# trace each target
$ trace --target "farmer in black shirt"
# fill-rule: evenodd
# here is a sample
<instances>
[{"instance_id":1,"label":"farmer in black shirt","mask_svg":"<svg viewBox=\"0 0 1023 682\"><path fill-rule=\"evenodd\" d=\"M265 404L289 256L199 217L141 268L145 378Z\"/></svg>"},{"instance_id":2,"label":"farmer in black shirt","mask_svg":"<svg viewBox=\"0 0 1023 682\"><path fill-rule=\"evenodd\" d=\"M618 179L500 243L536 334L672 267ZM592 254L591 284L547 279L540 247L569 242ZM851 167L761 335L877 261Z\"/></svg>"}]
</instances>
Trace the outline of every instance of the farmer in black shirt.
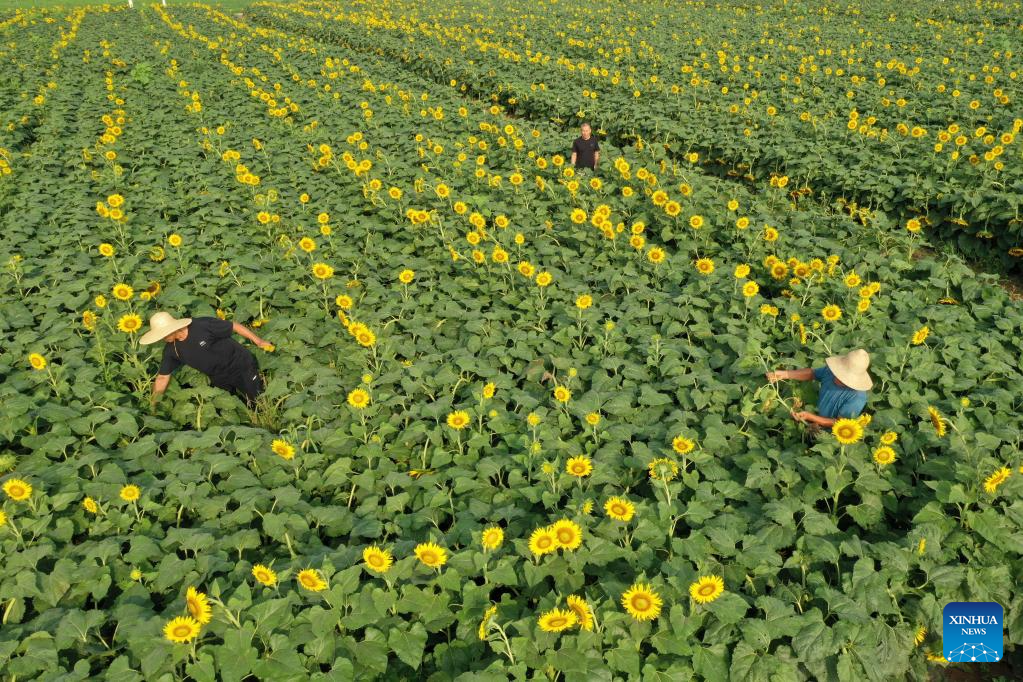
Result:
<instances>
[{"instance_id":1,"label":"farmer in black shirt","mask_svg":"<svg viewBox=\"0 0 1023 682\"><path fill-rule=\"evenodd\" d=\"M591 126L587 123L583 123L581 127L581 137L577 138L573 143L571 161L576 168L588 168L595 170L600 157L599 144L596 138L591 136Z\"/></svg>"},{"instance_id":2,"label":"farmer in black shirt","mask_svg":"<svg viewBox=\"0 0 1023 682\"><path fill-rule=\"evenodd\" d=\"M171 374L182 365L187 365L207 375L212 385L229 391L243 398L250 407L264 388L255 357L239 343L231 338L232 332L236 332L265 350L273 350L273 346L260 338L243 325L211 317L176 319L166 312L158 312L150 317L150 330L139 339L144 346L162 340L166 342L160 368L154 383L151 404L155 404L168 386Z\"/></svg>"}]
</instances>

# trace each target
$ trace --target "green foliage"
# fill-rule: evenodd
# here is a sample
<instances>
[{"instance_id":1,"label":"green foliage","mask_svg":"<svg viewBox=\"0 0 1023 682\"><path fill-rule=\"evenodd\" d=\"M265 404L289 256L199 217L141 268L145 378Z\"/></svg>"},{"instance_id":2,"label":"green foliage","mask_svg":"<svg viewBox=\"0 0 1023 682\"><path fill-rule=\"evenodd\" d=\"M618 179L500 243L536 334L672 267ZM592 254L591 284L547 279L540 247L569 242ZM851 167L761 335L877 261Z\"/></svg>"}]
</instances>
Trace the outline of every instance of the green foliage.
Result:
<instances>
[{"instance_id":1,"label":"green foliage","mask_svg":"<svg viewBox=\"0 0 1023 682\"><path fill-rule=\"evenodd\" d=\"M1023 633L1020 394L1023 314L993 277L973 272L954 256L933 257L903 226L900 209L865 214L792 191L751 164L752 180L681 155L709 147L652 144L668 125L704 126L716 149L739 142L705 119L677 117L664 97L607 92L601 160L596 182L558 167L576 131L548 117L576 104L580 76L569 70L533 94L531 69L553 69L492 46L460 50L483 20L457 21L463 5L428 6L418 22L384 18L379 7L259 4L242 19L201 5L25 13L3 24L0 141L12 172L0 177L0 378L0 477L33 485L27 501L1 492L0 670L21 678L61 675L126 679L536 679L926 679L940 644L940 608L952 600L995 600L1004 605L1010 645ZM268 386L253 412L193 370L180 370L155 410L147 393L162 351L117 328L159 310L195 316L222 314L274 344L274 352L255 350ZM863 440L843 447L827 432L809 444L788 411L816 401L814 386L765 386L765 370L820 365L825 356L857 347L872 351L874 382ZM596 53L611 70L685 63L691 56L668 50L669 20L642 4L661 50ZM192 644L167 641L163 628L186 611L189 586L207 594L213 615ZM530 534L564 518L579 526L581 545L535 557ZM537 619L574 596L585 599L595 625L547 633ZM620 600L638 582L664 602L656 618L636 621ZM588 59L592 51L535 26L538 50ZM724 593L698 604L689 589L701 576L721 576ZM416 559L415 547L430 541L446 550L447 562L435 570ZM883 467L872 458L886 431L895 434L896 461ZM378 574L363 557L371 545L390 551L395 563ZM630 521L615 521L603 508L612 496L635 506ZM888 33L906 25L875 13L857 18ZM555 28L597 4L550 10ZM327 583L321 592L300 586L298 572L312 569ZM442 43L429 13L446 11L453 30ZM489 25L507 26L522 8L495 9ZM484 550L482 532L502 527L504 543ZM593 472L573 477L565 465L581 455ZM273 587L256 581L256 564L277 572ZM848 113L822 94L820 116ZM784 109L775 118L796 129L799 113ZM135 290L124 302L113 295L121 282ZM469 422L456 430L447 419L461 410ZM886 156L864 152L857 163L881 163ZM334 268L323 280L312 274L317 262ZM497 99L471 97L507 85ZM671 7L680 23L696 9Z\"/></svg>"}]
</instances>

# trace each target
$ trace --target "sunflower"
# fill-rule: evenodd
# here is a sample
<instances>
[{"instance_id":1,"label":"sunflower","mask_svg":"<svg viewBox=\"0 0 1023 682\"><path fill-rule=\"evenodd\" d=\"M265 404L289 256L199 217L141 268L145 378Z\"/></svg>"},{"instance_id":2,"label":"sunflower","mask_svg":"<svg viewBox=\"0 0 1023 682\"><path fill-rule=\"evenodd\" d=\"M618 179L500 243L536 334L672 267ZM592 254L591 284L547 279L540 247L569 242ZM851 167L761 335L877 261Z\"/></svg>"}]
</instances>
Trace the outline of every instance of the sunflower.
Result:
<instances>
[{"instance_id":1,"label":"sunflower","mask_svg":"<svg viewBox=\"0 0 1023 682\"><path fill-rule=\"evenodd\" d=\"M32 493L33 489L30 483L20 479L10 479L4 483L3 488L6 495L13 501L24 501L29 499Z\"/></svg>"},{"instance_id":2,"label":"sunflower","mask_svg":"<svg viewBox=\"0 0 1023 682\"><path fill-rule=\"evenodd\" d=\"M544 271L537 274L535 280L537 286L541 287L546 287L550 285L553 279L551 273Z\"/></svg>"},{"instance_id":3,"label":"sunflower","mask_svg":"<svg viewBox=\"0 0 1023 682\"><path fill-rule=\"evenodd\" d=\"M558 549L558 540L550 527L544 527L534 530L529 539L528 545L531 552L536 556L541 556L545 554L552 553Z\"/></svg>"},{"instance_id":4,"label":"sunflower","mask_svg":"<svg viewBox=\"0 0 1023 682\"><path fill-rule=\"evenodd\" d=\"M82 326L88 331L93 331L95 328L97 320L96 314L90 310L85 310L82 315Z\"/></svg>"},{"instance_id":5,"label":"sunflower","mask_svg":"<svg viewBox=\"0 0 1023 682\"><path fill-rule=\"evenodd\" d=\"M844 279L844 284L849 288L857 288L861 283L861 278L854 272L849 272Z\"/></svg>"},{"instance_id":6,"label":"sunflower","mask_svg":"<svg viewBox=\"0 0 1023 682\"><path fill-rule=\"evenodd\" d=\"M298 573L297 580L302 587L310 591L317 592L326 590L327 584L320 575L318 571L314 569L304 569Z\"/></svg>"},{"instance_id":7,"label":"sunflower","mask_svg":"<svg viewBox=\"0 0 1023 682\"><path fill-rule=\"evenodd\" d=\"M357 409L364 409L370 402L370 396L368 392L363 389L357 388L348 393L347 400L349 405Z\"/></svg>"},{"instance_id":8,"label":"sunflower","mask_svg":"<svg viewBox=\"0 0 1023 682\"><path fill-rule=\"evenodd\" d=\"M912 337L911 341L912 345L919 345L923 344L928 337L930 333L929 327L926 325L915 331Z\"/></svg>"},{"instance_id":9,"label":"sunflower","mask_svg":"<svg viewBox=\"0 0 1023 682\"><path fill-rule=\"evenodd\" d=\"M197 637L201 630L201 625L198 621L191 617L176 617L167 623L163 631L166 639L175 643L186 643L191 641Z\"/></svg>"},{"instance_id":10,"label":"sunflower","mask_svg":"<svg viewBox=\"0 0 1023 682\"><path fill-rule=\"evenodd\" d=\"M658 480L671 481L678 475L679 467L674 461L667 458L657 458L650 462L648 466L649 476L651 479Z\"/></svg>"},{"instance_id":11,"label":"sunflower","mask_svg":"<svg viewBox=\"0 0 1023 682\"><path fill-rule=\"evenodd\" d=\"M335 300L335 304L340 308L344 310L349 310L353 305L353 300L350 296L342 294L337 296Z\"/></svg>"},{"instance_id":12,"label":"sunflower","mask_svg":"<svg viewBox=\"0 0 1023 682\"><path fill-rule=\"evenodd\" d=\"M584 310L589 308L592 304L593 300L591 296L586 294L579 296L576 300L576 307L580 310Z\"/></svg>"},{"instance_id":13,"label":"sunflower","mask_svg":"<svg viewBox=\"0 0 1023 682\"><path fill-rule=\"evenodd\" d=\"M849 445L857 442L863 437L863 427L858 420L852 419L838 419L832 427L832 432L840 444L845 445Z\"/></svg>"},{"instance_id":14,"label":"sunflower","mask_svg":"<svg viewBox=\"0 0 1023 682\"><path fill-rule=\"evenodd\" d=\"M594 412L592 412L585 415L585 420L588 425L592 426L596 426L600 423L601 419L601 414Z\"/></svg>"},{"instance_id":15,"label":"sunflower","mask_svg":"<svg viewBox=\"0 0 1023 682\"><path fill-rule=\"evenodd\" d=\"M126 301L131 299L134 294L133 288L121 282L113 287L112 292L113 296L119 300Z\"/></svg>"},{"instance_id":16,"label":"sunflower","mask_svg":"<svg viewBox=\"0 0 1023 682\"><path fill-rule=\"evenodd\" d=\"M554 397L557 401L562 403L566 403L570 400L571 396L571 391L567 388L563 386L557 386L554 391Z\"/></svg>"},{"instance_id":17,"label":"sunflower","mask_svg":"<svg viewBox=\"0 0 1023 682\"><path fill-rule=\"evenodd\" d=\"M308 237L304 237L298 241L298 245L301 250L307 253L310 253L316 250L317 246L315 241Z\"/></svg>"},{"instance_id":18,"label":"sunflower","mask_svg":"<svg viewBox=\"0 0 1023 682\"><path fill-rule=\"evenodd\" d=\"M101 243L98 248L100 254L105 257L111 257L115 255L115 249L111 244L107 243Z\"/></svg>"},{"instance_id":19,"label":"sunflower","mask_svg":"<svg viewBox=\"0 0 1023 682\"><path fill-rule=\"evenodd\" d=\"M708 275L714 272L714 261L708 258L701 258L696 261L695 266L698 272L703 275Z\"/></svg>"},{"instance_id":20,"label":"sunflower","mask_svg":"<svg viewBox=\"0 0 1023 682\"><path fill-rule=\"evenodd\" d=\"M317 215L317 222L322 225L322 224L326 224L330 222L330 217L328 213L322 212Z\"/></svg>"},{"instance_id":21,"label":"sunflower","mask_svg":"<svg viewBox=\"0 0 1023 682\"><path fill-rule=\"evenodd\" d=\"M119 493L119 497L126 502L132 502L137 501L140 497L141 491L139 487L133 484L127 484L122 487Z\"/></svg>"},{"instance_id":22,"label":"sunflower","mask_svg":"<svg viewBox=\"0 0 1023 682\"><path fill-rule=\"evenodd\" d=\"M648 261L656 265L662 263L665 259L666 256L664 250L659 247L652 247L647 253L647 257Z\"/></svg>"},{"instance_id":23,"label":"sunflower","mask_svg":"<svg viewBox=\"0 0 1023 682\"><path fill-rule=\"evenodd\" d=\"M916 633L913 637L913 645L919 646L924 643L924 640L927 639L927 629L922 625L916 629Z\"/></svg>"},{"instance_id":24,"label":"sunflower","mask_svg":"<svg viewBox=\"0 0 1023 682\"><path fill-rule=\"evenodd\" d=\"M87 496L82 503L83 508L90 513L95 514L99 513L99 507L97 502L92 498Z\"/></svg>"},{"instance_id":25,"label":"sunflower","mask_svg":"<svg viewBox=\"0 0 1023 682\"><path fill-rule=\"evenodd\" d=\"M520 261L517 267L518 272L525 277L532 278L535 272L535 268L532 264L527 261Z\"/></svg>"},{"instance_id":26,"label":"sunflower","mask_svg":"<svg viewBox=\"0 0 1023 682\"><path fill-rule=\"evenodd\" d=\"M759 285L755 282L751 281L747 281L742 288L742 292L745 298L751 298L757 295L759 291Z\"/></svg>"},{"instance_id":27,"label":"sunflower","mask_svg":"<svg viewBox=\"0 0 1023 682\"><path fill-rule=\"evenodd\" d=\"M494 550L500 547L504 539L504 531L498 526L491 526L483 531L481 538L481 543L485 550Z\"/></svg>"},{"instance_id":28,"label":"sunflower","mask_svg":"<svg viewBox=\"0 0 1023 682\"><path fill-rule=\"evenodd\" d=\"M605 513L611 518L615 520L627 522L633 518L635 512L635 508L633 504L625 498L617 497L611 497L604 505Z\"/></svg>"},{"instance_id":29,"label":"sunflower","mask_svg":"<svg viewBox=\"0 0 1023 682\"><path fill-rule=\"evenodd\" d=\"M895 443L898 438L898 434L892 431L888 431L883 434L880 438L880 442L884 445L891 445Z\"/></svg>"},{"instance_id":30,"label":"sunflower","mask_svg":"<svg viewBox=\"0 0 1023 682\"><path fill-rule=\"evenodd\" d=\"M650 585L642 583L635 583L622 595L621 600L622 605L631 616L638 621L653 620L659 615L663 603L661 597L654 591Z\"/></svg>"},{"instance_id":31,"label":"sunflower","mask_svg":"<svg viewBox=\"0 0 1023 682\"><path fill-rule=\"evenodd\" d=\"M464 429L469 424L470 420L468 413L465 411L456 411L449 414L446 421L447 425L457 431Z\"/></svg>"},{"instance_id":32,"label":"sunflower","mask_svg":"<svg viewBox=\"0 0 1023 682\"><path fill-rule=\"evenodd\" d=\"M484 385L481 393L484 399L490 399L494 397L496 390L496 386L493 382L489 382Z\"/></svg>"},{"instance_id":33,"label":"sunflower","mask_svg":"<svg viewBox=\"0 0 1023 682\"><path fill-rule=\"evenodd\" d=\"M675 452L679 454L684 455L690 452L694 449L695 445L693 441L680 435L672 439L672 446Z\"/></svg>"},{"instance_id":34,"label":"sunflower","mask_svg":"<svg viewBox=\"0 0 1023 682\"><path fill-rule=\"evenodd\" d=\"M332 267L323 263L317 263L312 266L312 273L315 278L323 280L328 279L333 276L334 272Z\"/></svg>"},{"instance_id":35,"label":"sunflower","mask_svg":"<svg viewBox=\"0 0 1023 682\"><path fill-rule=\"evenodd\" d=\"M176 248L182 246L183 240L181 236L177 234L170 234L167 239L169 245Z\"/></svg>"},{"instance_id":36,"label":"sunflower","mask_svg":"<svg viewBox=\"0 0 1023 682\"><path fill-rule=\"evenodd\" d=\"M997 490L1012 474L1012 470L1004 467L999 469L984 481L984 491L993 495Z\"/></svg>"},{"instance_id":37,"label":"sunflower","mask_svg":"<svg viewBox=\"0 0 1023 682\"><path fill-rule=\"evenodd\" d=\"M873 460L879 465L883 467L892 464L897 458L894 450L888 446L882 446L875 449L873 453Z\"/></svg>"},{"instance_id":38,"label":"sunflower","mask_svg":"<svg viewBox=\"0 0 1023 682\"><path fill-rule=\"evenodd\" d=\"M743 263L736 266L734 270L733 274L736 279L745 279L750 273L751 269L748 264Z\"/></svg>"},{"instance_id":39,"label":"sunflower","mask_svg":"<svg viewBox=\"0 0 1023 682\"><path fill-rule=\"evenodd\" d=\"M414 550L417 557L425 566L432 568L438 568L444 565L447 561L447 554L445 549L434 543L430 542L417 545Z\"/></svg>"},{"instance_id":40,"label":"sunflower","mask_svg":"<svg viewBox=\"0 0 1023 682\"><path fill-rule=\"evenodd\" d=\"M538 623L541 629L546 632L560 632L575 626L578 622L578 618L572 609L567 610L553 609L539 616Z\"/></svg>"},{"instance_id":41,"label":"sunflower","mask_svg":"<svg viewBox=\"0 0 1023 682\"><path fill-rule=\"evenodd\" d=\"M833 304L831 304L824 307L821 312L823 318L830 322L838 321L842 316L842 311L840 307Z\"/></svg>"},{"instance_id":42,"label":"sunflower","mask_svg":"<svg viewBox=\"0 0 1023 682\"><path fill-rule=\"evenodd\" d=\"M201 624L208 624L212 619L212 608L208 602L207 595L198 591L195 587L191 586L187 588L186 597L186 607L191 617Z\"/></svg>"},{"instance_id":43,"label":"sunflower","mask_svg":"<svg viewBox=\"0 0 1023 682\"><path fill-rule=\"evenodd\" d=\"M724 583L722 578L718 576L703 576L689 586L689 591L690 595L693 600L699 603L708 603L717 599L724 591Z\"/></svg>"},{"instance_id":44,"label":"sunflower","mask_svg":"<svg viewBox=\"0 0 1023 682\"><path fill-rule=\"evenodd\" d=\"M393 557L390 551L382 549L374 545L364 549L363 555L363 559L368 569L374 572L382 574L387 572L393 563Z\"/></svg>"},{"instance_id":45,"label":"sunflower","mask_svg":"<svg viewBox=\"0 0 1023 682\"><path fill-rule=\"evenodd\" d=\"M771 277L777 280L781 280L787 277L788 273L788 266L784 263L779 261L769 265Z\"/></svg>"},{"instance_id":46,"label":"sunflower","mask_svg":"<svg viewBox=\"0 0 1023 682\"><path fill-rule=\"evenodd\" d=\"M541 423L541 417L535 413L531 413L528 414L526 419L528 424L532 427L535 427Z\"/></svg>"},{"instance_id":47,"label":"sunflower","mask_svg":"<svg viewBox=\"0 0 1023 682\"><path fill-rule=\"evenodd\" d=\"M581 546L582 538L582 529L573 521L567 519L563 519L554 523L551 527L551 531L557 539L559 546L564 549L572 551L577 549Z\"/></svg>"},{"instance_id":48,"label":"sunflower","mask_svg":"<svg viewBox=\"0 0 1023 682\"><path fill-rule=\"evenodd\" d=\"M107 203L112 207L117 208L123 205L124 199L122 195L118 194L112 194L107 197Z\"/></svg>"},{"instance_id":49,"label":"sunflower","mask_svg":"<svg viewBox=\"0 0 1023 682\"><path fill-rule=\"evenodd\" d=\"M142 320L140 316L136 314L129 314L120 317L117 324L117 328L122 332L127 333L135 333L142 327Z\"/></svg>"},{"instance_id":50,"label":"sunflower","mask_svg":"<svg viewBox=\"0 0 1023 682\"><path fill-rule=\"evenodd\" d=\"M936 408L929 406L928 411L930 419L939 438L945 436L947 427L944 419L940 413Z\"/></svg>"},{"instance_id":51,"label":"sunflower","mask_svg":"<svg viewBox=\"0 0 1023 682\"><path fill-rule=\"evenodd\" d=\"M916 233L920 232L921 228L921 220L914 218L907 220L906 226L906 230L912 233Z\"/></svg>"},{"instance_id":52,"label":"sunflower","mask_svg":"<svg viewBox=\"0 0 1023 682\"><path fill-rule=\"evenodd\" d=\"M689 224L691 228L696 229L700 229L704 224L704 218L700 215L694 215L689 218Z\"/></svg>"},{"instance_id":53,"label":"sunflower","mask_svg":"<svg viewBox=\"0 0 1023 682\"><path fill-rule=\"evenodd\" d=\"M262 564L258 564L252 567L251 572L254 578L260 583L265 586L272 587L277 584L277 574L270 568Z\"/></svg>"},{"instance_id":54,"label":"sunflower","mask_svg":"<svg viewBox=\"0 0 1023 682\"><path fill-rule=\"evenodd\" d=\"M487 638L487 633L489 621L497 613L497 606L490 606L484 614L478 630L478 637L481 641L485 641Z\"/></svg>"},{"instance_id":55,"label":"sunflower","mask_svg":"<svg viewBox=\"0 0 1023 682\"><path fill-rule=\"evenodd\" d=\"M404 269L399 273L398 278L401 283L406 284L410 284L413 280L415 276L415 272L410 269Z\"/></svg>"},{"instance_id":56,"label":"sunflower","mask_svg":"<svg viewBox=\"0 0 1023 682\"><path fill-rule=\"evenodd\" d=\"M357 342L362 346L367 348L375 345L376 337L373 332L363 325L358 329L354 335Z\"/></svg>"},{"instance_id":57,"label":"sunflower","mask_svg":"<svg viewBox=\"0 0 1023 682\"><path fill-rule=\"evenodd\" d=\"M566 464L566 472L574 477L581 478L588 476L592 473L593 467L590 459L584 455L580 455L569 459Z\"/></svg>"},{"instance_id":58,"label":"sunflower","mask_svg":"<svg viewBox=\"0 0 1023 682\"><path fill-rule=\"evenodd\" d=\"M295 449L291 444L284 440L280 439L274 439L271 445L272 452L285 460L292 460L295 454Z\"/></svg>"},{"instance_id":59,"label":"sunflower","mask_svg":"<svg viewBox=\"0 0 1023 682\"><path fill-rule=\"evenodd\" d=\"M33 353L28 356L28 361L32 368L37 371L45 369L47 365L46 359L40 353Z\"/></svg>"},{"instance_id":60,"label":"sunflower","mask_svg":"<svg viewBox=\"0 0 1023 682\"><path fill-rule=\"evenodd\" d=\"M585 222L587 218L587 213L583 210L578 208L571 211L571 221L576 224L581 224Z\"/></svg>"}]
</instances>

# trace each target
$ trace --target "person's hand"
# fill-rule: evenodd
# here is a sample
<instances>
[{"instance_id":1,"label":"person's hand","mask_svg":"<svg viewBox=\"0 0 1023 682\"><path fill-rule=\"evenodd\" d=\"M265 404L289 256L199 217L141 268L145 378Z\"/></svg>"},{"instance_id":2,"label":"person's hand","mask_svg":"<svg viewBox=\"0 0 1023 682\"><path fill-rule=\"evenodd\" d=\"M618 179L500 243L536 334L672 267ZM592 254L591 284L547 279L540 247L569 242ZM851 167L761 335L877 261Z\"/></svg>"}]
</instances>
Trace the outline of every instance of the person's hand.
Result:
<instances>
[{"instance_id":1,"label":"person's hand","mask_svg":"<svg viewBox=\"0 0 1023 682\"><path fill-rule=\"evenodd\" d=\"M804 411L799 411L797 412L792 412L791 417L796 421L802 423L808 423L812 422L812 413Z\"/></svg>"},{"instance_id":2,"label":"person's hand","mask_svg":"<svg viewBox=\"0 0 1023 682\"><path fill-rule=\"evenodd\" d=\"M264 340L260 340L257 344L257 346L266 352L272 352L276 349L274 345Z\"/></svg>"},{"instance_id":3,"label":"person's hand","mask_svg":"<svg viewBox=\"0 0 1023 682\"><path fill-rule=\"evenodd\" d=\"M767 381L771 383L775 383L786 378L784 370L779 370L777 371L773 371L766 373L766 377Z\"/></svg>"}]
</instances>

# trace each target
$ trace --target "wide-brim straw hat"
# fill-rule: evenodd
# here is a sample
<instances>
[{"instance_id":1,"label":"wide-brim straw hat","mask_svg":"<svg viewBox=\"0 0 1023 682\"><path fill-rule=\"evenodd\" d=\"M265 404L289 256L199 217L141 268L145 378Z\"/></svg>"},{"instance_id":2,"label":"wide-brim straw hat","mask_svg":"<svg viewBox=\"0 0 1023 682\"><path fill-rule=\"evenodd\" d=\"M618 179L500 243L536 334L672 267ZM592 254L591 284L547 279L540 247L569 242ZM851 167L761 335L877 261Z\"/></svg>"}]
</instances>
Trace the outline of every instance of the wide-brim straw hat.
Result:
<instances>
[{"instance_id":1,"label":"wide-brim straw hat","mask_svg":"<svg viewBox=\"0 0 1023 682\"><path fill-rule=\"evenodd\" d=\"M833 373L843 384L855 390L867 391L873 387L873 381L867 370L870 363L870 356L864 349L856 349L844 355L833 356L826 359L826 363Z\"/></svg>"},{"instance_id":2,"label":"wide-brim straw hat","mask_svg":"<svg viewBox=\"0 0 1023 682\"><path fill-rule=\"evenodd\" d=\"M160 311L152 315L149 320L150 328L140 339L141 344L146 345L154 343L163 339L167 336L186 327L192 322L192 318L187 318L177 319L168 313Z\"/></svg>"}]
</instances>

